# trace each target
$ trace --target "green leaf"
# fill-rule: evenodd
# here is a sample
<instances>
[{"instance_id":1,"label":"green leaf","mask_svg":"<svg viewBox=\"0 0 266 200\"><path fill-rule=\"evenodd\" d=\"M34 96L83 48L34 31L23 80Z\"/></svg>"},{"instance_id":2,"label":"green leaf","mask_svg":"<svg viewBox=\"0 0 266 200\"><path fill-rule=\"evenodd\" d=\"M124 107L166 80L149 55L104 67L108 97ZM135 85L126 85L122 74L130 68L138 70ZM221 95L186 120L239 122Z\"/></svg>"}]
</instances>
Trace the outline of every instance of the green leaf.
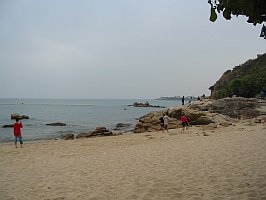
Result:
<instances>
[{"instance_id":1,"label":"green leaf","mask_svg":"<svg viewBox=\"0 0 266 200\"><path fill-rule=\"evenodd\" d=\"M217 18L217 14L216 13L215 8L211 8L210 20L211 22L215 22Z\"/></svg>"}]
</instances>

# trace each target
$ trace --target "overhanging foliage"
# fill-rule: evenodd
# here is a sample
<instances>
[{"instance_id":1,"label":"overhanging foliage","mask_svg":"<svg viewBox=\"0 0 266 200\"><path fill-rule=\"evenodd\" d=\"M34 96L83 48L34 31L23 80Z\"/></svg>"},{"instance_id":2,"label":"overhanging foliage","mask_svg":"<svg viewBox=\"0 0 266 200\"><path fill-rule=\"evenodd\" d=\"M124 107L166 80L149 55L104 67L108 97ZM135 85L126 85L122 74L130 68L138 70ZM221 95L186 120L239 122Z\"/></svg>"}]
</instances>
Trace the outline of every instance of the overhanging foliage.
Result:
<instances>
[{"instance_id":1,"label":"overhanging foliage","mask_svg":"<svg viewBox=\"0 0 266 200\"><path fill-rule=\"evenodd\" d=\"M232 15L238 16L241 15L247 16L248 18L247 22L253 24L254 26L266 22L266 0L208 0L208 2L211 6L210 19L212 22L216 21L217 17L217 13L218 13L222 12L225 19L230 20L232 17ZM262 25L262 27L260 37L262 37L266 40L266 29L265 25Z\"/></svg>"}]
</instances>

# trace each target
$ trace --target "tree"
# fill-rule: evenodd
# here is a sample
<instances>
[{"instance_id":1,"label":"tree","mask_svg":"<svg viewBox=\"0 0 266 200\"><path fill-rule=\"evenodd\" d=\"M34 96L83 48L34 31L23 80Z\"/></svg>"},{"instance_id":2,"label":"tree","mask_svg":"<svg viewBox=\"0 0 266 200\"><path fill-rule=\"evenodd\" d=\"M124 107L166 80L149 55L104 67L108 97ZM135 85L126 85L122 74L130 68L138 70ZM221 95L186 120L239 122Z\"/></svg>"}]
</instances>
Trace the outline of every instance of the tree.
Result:
<instances>
[{"instance_id":1,"label":"tree","mask_svg":"<svg viewBox=\"0 0 266 200\"><path fill-rule=\"evenodd\" d=\"M258 24L266 23L266 0L208 0L208 2L211 6L210 21L214 22L217 18L217 13L218 13L222 12L225 19L230 20L232 17L232 15L238 16L241 15L247 16L248 18L247 23L251 23L255 26ZM262 27L260 37L262 37L266 40L266 26L263 24Z\"/></svg>"}]
</instances>

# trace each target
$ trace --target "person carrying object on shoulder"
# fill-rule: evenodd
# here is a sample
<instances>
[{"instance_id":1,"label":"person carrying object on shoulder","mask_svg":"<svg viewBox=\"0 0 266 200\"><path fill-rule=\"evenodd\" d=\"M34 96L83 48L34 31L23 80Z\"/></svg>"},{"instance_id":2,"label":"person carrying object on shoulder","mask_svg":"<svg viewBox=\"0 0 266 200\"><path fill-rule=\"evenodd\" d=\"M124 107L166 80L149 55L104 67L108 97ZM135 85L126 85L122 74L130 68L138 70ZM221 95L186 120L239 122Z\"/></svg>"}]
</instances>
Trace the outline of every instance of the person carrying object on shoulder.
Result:
<instances>
[{"instance_id":1,"label":"person carrying object on shoulder","mask_svg":"<svg viewBox=\"0 0 266 200\"><path fill-rule=\"evenodd\" d=\"M23 141L22 137L21 128L23 128L23 125L21 121L18 120L20 119L16 119L16 121L13 126L15 141L14 141L16 149L17 147L17 141L19 140L21 146L22 148Z\"/></svg>"}]
</instances>

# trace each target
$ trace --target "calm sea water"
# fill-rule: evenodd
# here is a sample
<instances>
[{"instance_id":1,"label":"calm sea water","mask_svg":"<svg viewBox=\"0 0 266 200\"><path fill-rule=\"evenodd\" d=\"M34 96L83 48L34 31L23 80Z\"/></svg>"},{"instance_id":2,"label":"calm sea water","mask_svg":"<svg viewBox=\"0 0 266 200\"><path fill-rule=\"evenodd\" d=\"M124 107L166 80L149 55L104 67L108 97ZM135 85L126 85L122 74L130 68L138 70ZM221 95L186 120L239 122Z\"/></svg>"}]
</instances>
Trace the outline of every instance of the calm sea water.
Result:
<instances>
[{"instance_id":1,"label":"calm sea water","mask_svg":"<svg viewBox=\"0 0 266 200\"><path fill-rule=\"evenodd\" d=\"M104 126L111 130L115 128L116 124L121 123L129 123L132 125L127 129L133 129L139 117L149 112L163 109L161 108L140 108L130 107L127 105L132 105L135 101L142 102L148 101L152 105L157 105L170 107L181 103L177 101L155 100L125 99L127 100L99 99L0 99L0 142L13 141L13 128L2 128L2 125L13 124L14 120L9 119L12 113L29 115L30 119L21 120L24 125L22 132L24 140L33 140L57 138L64 134L69 133L77 134L86 131L94 130L96 126ZM46 125L46 123L61 122L66 123L66 127L54 127Z\"/></svg>"}]
</instances>

